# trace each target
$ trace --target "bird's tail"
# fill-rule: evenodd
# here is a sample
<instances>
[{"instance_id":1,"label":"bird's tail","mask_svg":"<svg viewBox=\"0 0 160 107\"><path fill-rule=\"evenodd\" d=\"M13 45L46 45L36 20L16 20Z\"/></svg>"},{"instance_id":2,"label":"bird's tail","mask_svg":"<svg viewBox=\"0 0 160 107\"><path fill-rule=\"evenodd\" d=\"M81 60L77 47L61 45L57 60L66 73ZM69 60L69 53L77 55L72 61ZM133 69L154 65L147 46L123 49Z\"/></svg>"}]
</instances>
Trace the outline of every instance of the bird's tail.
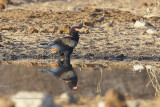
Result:
<instances>
[{"instance_id":1,"label":"bird's tail","mask_svg":"<svg viewBox=\"0 0 160 107\"><path fill-rule=\"evenodd\" d=\"M39 47L50 46L51 46L55 44L54 41L52 41L48 43L43 43L39 45Z\"/></svg>"},{"instance_id":2,"label":"bird's tail","mask_svg":"<svg viewBox=\"0 0 160 107\"><path fill-rule=\"evenodd\" d=\"M39 47L48 46L48 43L43 43L39 45Z\"/></svg>"}]
</instances>

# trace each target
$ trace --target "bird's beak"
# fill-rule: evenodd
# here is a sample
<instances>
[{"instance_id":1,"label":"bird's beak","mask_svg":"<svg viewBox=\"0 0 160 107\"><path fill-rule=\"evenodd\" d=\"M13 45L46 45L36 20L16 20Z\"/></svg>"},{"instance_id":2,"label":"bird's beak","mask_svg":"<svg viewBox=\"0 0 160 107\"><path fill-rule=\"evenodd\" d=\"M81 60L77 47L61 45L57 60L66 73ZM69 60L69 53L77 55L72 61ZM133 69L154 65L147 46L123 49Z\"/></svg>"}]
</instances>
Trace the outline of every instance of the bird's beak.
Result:
<instances>
[{"instance_id":1,"label":"bird's beak","mask_svg":"<svg viewBox=\"0 0 160 107\"><path fill-rule=\"evenodd\" d=\"M75 87L72 87L72 90L76 90L77 89L76 85Z\"/></svg>"},{"instance_id":2,"label":"bird's beak","mask_svg":"<svg viewBox=\"0 0 160 107\"><path fill-rule=\"evenodd\" d=\"M79 31L79 29L78 28L74 28L74 30Z\"/></svg>"}]
</instances>

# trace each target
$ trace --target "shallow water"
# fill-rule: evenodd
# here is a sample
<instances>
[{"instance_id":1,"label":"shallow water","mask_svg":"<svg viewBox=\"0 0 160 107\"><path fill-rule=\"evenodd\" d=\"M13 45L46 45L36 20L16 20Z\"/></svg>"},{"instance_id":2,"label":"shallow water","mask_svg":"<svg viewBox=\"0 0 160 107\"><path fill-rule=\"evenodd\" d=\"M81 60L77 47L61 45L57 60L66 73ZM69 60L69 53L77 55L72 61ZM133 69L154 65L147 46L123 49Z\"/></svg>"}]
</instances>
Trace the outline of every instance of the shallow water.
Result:
<instances>
[{"instance_id":1,"label":"shallow water","mask_svg":"<svg viewBox=\"0 0 160 107\"><path fill-rule=\"evenodd\" d=\"M75 95L76 96L93 96L93 97L99 94L104 95L107 90L111 88L117 89L123 93L127 93L132 96L136 98L142 98L147 99L154 98L154 95L155 91L151 85L150 84L147 88L146 85L149 81L148 75L145 71L141 72L137 72L133 73L131 70L127 69L121 69L115 68L111 70L98 68L97 69L93 68L85 68L81 69L77 67L73 67L73 70L76 72L78 79L77 85L78 89L73 91L68 86L65 82L64 80L61 80L57 77L53 75L47 73L41 72L39 72L40 69L47 70L51 69L51 67L42 67L38 66L30 67L22 65L2 65L1 63L0 68L0 79L1 83L0 88L0 94L3 95L8 95L16 93L16 92L24 90L29 91L37 91L48 92L52 94L53 95L59 95L64 92L69 92ZM99 87L100 92L97 92L98 83L100 84ZM101 79L101 75L102 73L102 77Z\"/></svg>"}]
</instances>

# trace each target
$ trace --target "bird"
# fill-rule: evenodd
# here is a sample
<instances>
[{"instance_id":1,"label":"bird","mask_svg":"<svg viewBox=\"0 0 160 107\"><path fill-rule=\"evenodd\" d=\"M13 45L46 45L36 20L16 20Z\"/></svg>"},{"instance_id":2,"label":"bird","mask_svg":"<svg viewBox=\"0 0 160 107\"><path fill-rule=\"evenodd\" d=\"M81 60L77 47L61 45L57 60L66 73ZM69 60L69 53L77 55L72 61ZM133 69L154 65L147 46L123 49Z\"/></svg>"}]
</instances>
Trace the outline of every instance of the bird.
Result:
<instances>
[{"instance_id":1,"label":"bird","mask_svg":"<svg viewBox=\"0 0 160 107\"><path fill-rule=\"evenodd\" d=\"M68 58L67 60L63 60L58 62L59 63L53 64L51 65L51 69L47 70L40 69L37 71L42 72L48 73L48 74L56 77L61 80L65 81L65 82L71 90L76 90L77 88L78 77L77 74L72 67L71 63L70 65L70 61Z\"/></svg>"},{"instance_id":2,"label":"bird","mask_svg":"<svg viewBox=\"0 0 160 107\"><path fill-rule=\"evenodd\" d=\"M80 37L79 32L79 28L78 26L74 26L70 29L69 34L69 35L65 37L60 38L54 41L52 41L48 43L43 43L39 45L42 46L48 46L52 48L52 53L59 53L62 57L64 54L64 57L65 61L67 57L68 58L70 59L70 55L72 54L73 50L77 45L79 41L79 35Z\"/></svg>"}]
</instances>

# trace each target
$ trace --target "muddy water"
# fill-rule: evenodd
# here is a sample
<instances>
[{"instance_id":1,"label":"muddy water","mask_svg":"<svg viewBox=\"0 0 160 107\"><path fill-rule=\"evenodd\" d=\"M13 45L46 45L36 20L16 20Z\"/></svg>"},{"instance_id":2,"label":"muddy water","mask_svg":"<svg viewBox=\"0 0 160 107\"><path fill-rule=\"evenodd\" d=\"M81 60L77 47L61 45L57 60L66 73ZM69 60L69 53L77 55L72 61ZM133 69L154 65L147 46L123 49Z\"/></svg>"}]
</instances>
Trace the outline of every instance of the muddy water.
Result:
<instances>
[{"instance_id":1,"label":"muddy water","mask_svg":"<svg viewBox=\"0 0 160 107\"><path fill-rule=\"evenodd\" d=\"M78 89L73 91L67 85L64 80L61 80L55 76L47 73L41 72L39 72L39 69L49 70L52 67L38 67L40 66L29 67L21 65L2 65L1 63L0 68L0 94L3 95L10 95L22 90L33 91L37 91L48 92L54 95L59 95L64 92L69 92L75 95L76 96L86 95L91 96L96 96L98 93L98 85L97 85L99 82L99 93L104 96L105 91L111 88L113 88L119 90L123 93L127 93L132 96L136 98L140 98L149 99L154 97L154 90L150 84L147 88L146 85L149 81L149 80L148 76L146 72L137 72L133 73L131 70L127 69L117 69L117 68L110 70L104 69L100 70L100 68L95 69L91 68L85 68L81 69L77 67L73 67L73 70L76 72L78 79L77 85Z\"/></svg>"}]
</instances>

